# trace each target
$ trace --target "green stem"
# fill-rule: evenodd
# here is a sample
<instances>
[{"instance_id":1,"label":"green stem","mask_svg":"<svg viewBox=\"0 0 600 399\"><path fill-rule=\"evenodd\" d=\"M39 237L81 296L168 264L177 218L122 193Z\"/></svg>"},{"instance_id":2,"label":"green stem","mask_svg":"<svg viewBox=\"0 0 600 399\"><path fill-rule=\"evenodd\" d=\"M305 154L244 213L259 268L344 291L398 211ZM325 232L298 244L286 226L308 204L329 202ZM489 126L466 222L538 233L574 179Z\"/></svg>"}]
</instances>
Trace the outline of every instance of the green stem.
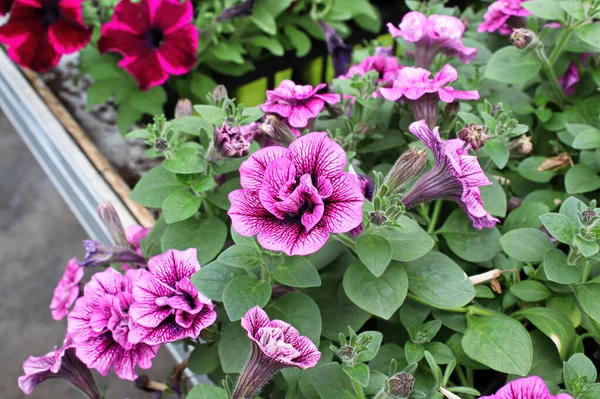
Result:
<instances>
[{"instance_id":1,"label":"green stem","mask_svg":"<svg viewBox=\"0 0 600 399\"><path fill-rule=\"evenodd\" d=\"M213 217L216 215L215 211L212 205L204 198L202 202L206 211L207 215Z\"/></svg>"},{"instance_id":2,"label":"green stem","mask_svg":"<svg viewBox=\"0 0 600 399\"><path fill-rule=\"evenodd\" d=\"M552 66L542 46L538 46L535 50L536 55L541 62L543 66L558 99L560 107L564 109L564 105L567 100L563 90L560 84Z\"/></svg>"},{"instance_id":3,"label":"green stem","mask_svg":"<svg viewBox=\"0 0 600 399\"><path fill-rule=\"evenodd\" d=\"M497 313L487 309L475 305L465 306L466 307L445 309L443 310L455 313L460 313L469 314L477 316L488 316L497 315ZM430 303L413 294L407 294L407 298L424 305L431 307L434 307Z\"/></svg>"},{"instance_id":4,"label":"green stem","mask_svg":"<svg viewBox=\"0 0 600 399\"><path fill-rule=\"evenodd\" d=\"M584 266L583 268L582 279L582 283L585 283L587 280L589 276L591 269L591 263L590 261L586 261Z\"/></svg>"},{"instance_id":5,"label":"green stem","mask_svg":"<svg viewBox=\"0 0 600 399\"><path fill-rule=\"evenodd\" d=\"M443 201L438 199L435 203L432 215L429 223L427 232L428 234L432 234L434 232L436 224L440 214Z\"/></svg>"},{"instance_id":6,"label":"green stem","mask_svg":"<svg viewBox=\"0 0 600 399\"><path fill-rule=\"evenodd\" d=\"M465 374L461 366L457 366L455 370L459 379L461 385L464 386L469 387L469 384Z\"/></svg>"},{"instance_id":7,"label":"green stem","mask_svg":"<svg viewBox=\"0 0 600 399\"><path fill-rule=\"evenodd\" d=\"M332 236L337 240L345 245L355 252L356 250L356 245L354 241L348 237L344 235L340 234L333 234Z\"/></svg>"},{"instance_id":8,"label":"green stem","mask_svg":"<svg viewBox=\"0 0 600 399\"><path fill-rule=\"evenodd\" d=\"M558 42L550 55L549 59L550 65L552 65L553 66L561 52L572 32L571 28L569 27L567 28L566 28Z\"/></svg>"},{"instance_id":9,"label":"green stem","mask_svg":"<svg viewBox=\"0 0 600 399\"><path fill-rule=\"evenodd\" d=\"M355 380L352 380L354 388L358 396L358 398L362 399L366 399L366 398L361 387L360 386Z\"/></svg>"}]
</instances>

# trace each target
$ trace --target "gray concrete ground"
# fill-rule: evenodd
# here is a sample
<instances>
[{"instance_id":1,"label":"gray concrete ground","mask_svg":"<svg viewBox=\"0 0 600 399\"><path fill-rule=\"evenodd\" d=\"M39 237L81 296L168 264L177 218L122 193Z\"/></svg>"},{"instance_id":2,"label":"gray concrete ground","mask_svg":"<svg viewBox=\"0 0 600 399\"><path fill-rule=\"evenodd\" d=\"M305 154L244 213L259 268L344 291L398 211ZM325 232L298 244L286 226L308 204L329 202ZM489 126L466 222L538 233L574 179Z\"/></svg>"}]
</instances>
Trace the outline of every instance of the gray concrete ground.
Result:
<instances>
[{"instance_id":1,"label":"gray concrete ground","mask_svg":"<svg viewBox=\"0 0 600 399\"><path fill-rule=\"evenodd\" d=\"M86 238L86 234L41 168L0 109L0 339L0 398L5 399L21 399L26 397L17 386L17 377L22 373L21 364L29 355L40 356L51 350L54 345L59 345L64 338L66 323L53 321L48 308L54 287L70 257L83 255L81 241ZM134 389L132 382L121 381L113 375L106 379L96 374L98 385L102 388L107 381L110 387L105 399L150 399L151 395ZM82 396L62 380L50 380L40 385L30 397L34 399L75 399ZM154 368L146 373L153 378L162 380L172 366L172 362L166 350L162 349L154 363Z\"/></svg>"}]
</instances>

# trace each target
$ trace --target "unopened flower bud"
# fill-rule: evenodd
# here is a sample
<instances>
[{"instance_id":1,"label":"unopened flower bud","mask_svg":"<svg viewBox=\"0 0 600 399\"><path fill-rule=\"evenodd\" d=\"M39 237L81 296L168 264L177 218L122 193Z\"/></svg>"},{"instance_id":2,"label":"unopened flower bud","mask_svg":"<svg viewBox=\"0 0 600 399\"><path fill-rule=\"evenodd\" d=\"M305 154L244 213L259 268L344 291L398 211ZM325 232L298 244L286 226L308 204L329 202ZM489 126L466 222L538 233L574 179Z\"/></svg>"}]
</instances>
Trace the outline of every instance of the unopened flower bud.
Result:
<instances>
[{"instance_id":1,"label":"unopened flower bud","mask_svg":"<svg viewBox=\"0 0 600 399\"><path fill-rule=\"evenodd\" d=\"M401 372L391 377L388 381L389 393L394 396L401 398L408 398L412 392L414 385L414 379L413 375L405 372Z\"/></svg>"},{"instance_id":2,"label":"unopened flower bud","mask_svg":"<svg viewBox=\"0 0 600 399\"><path fill-rule=\"evenodd\" d=\"M380 226L384 224L387 220L387 218L384 212L380 211L372 211L369 216L371 221L371 222L378 226Z\"/></svg>"},{"instance_id":3,"label":"unopened flower bud","mask_svg":"<svg viewBox=\"0 0 600 399\"><path fill-rule=\"evenodd\" d=\"M389 57L394 55L393 48L392 46L383 47L378 45L375 49L374 56L379 57Z\"/></svg>"},{"instance_id":4,"label":"unopened flower bud","mask_svg":"<svg viewBox=\"0 0 600 399\"><path fill-rule=\"evenodd\" d=\"M177 103L175 110L174 115L176 119L179 118L190 116L192 116L193 111L192 108L192 104L190 100L188 99L180 99Z\"/></svg>"},{"instance_id":5,"label":"unopened flower bud","mask_svg":"<svg viewBox=\"0 0 600 399\"><path fill-rule=\"evenodd\" d=\"M473 149L477 151L483 146L485 142L489 137L485 132L487 130L485 126L478 125L473 122L462 129L457 134L458 138L470 144Z\"/></svg>"},{"instance_id":6,"label":"unopened flower bud","mask_svg":"<svg viewBox=\"0 0 600 399\"><path fill-rule=\"evenodd\" d=\"M158 138L155 140L154 147L157 151L162 151L160 152L166 151L169 147L169 143L163 138Z\"/></svg>"},{"instance_id":7,"label":"unopened flower bud","mask_svg":"<svg viewBox=\"0 0 600 399\"><path fill-rule=\"evenodd\" d=\"M355 131L357 134L366 135L368 134L370 130L369 125L365 122L361 122L355 126Z\"/></svg>"},{"instance_id":8,"label":"unopened flower bud","mask_svg":"<svg viewBox=\"0 0 600 399\"><path fill-rule=\"evenodd\" d=\"M581 213L581 218L582 222L586 225L589 225L597 214L596 213L593 209L587 209L582 212Z\"/></svg>"},{"instance_id":9,"label":"unopened flower bud","mask_svg":"<svg viewBox=\"0 0 600 399\"><path fill-rule=\"evenodd\" d=\"M531 137L523 135L517 139L510 142L507 147L508 147L510 154L513 158L521 158L526 156L533 151L533 145L531 142Z\"/></svg>"},{"instance_id":10,"label":"unopened flower bud","mask_svg":"<svg viewBox=\"0 0 600 399\"><path fill-rule=\"evenodd\" d=\"M510 42L516 47L520 49L524 49L528 47L532 47L536 45L538 41L535 34L531 31L527 29L522 28L518 28L513 30L512 34L510 36Z\"/></svg>"},{"instance_id":11,"label":"unopened flower bud","mask_svg":"<svg viewBox=\"0 0 600 399\"><path fill-rule=\"evenodd\" d=\"M275 115L267 115L264 120L264 121L259 127L260 131L268 137L278 143L286 147L294 141L297 137L292 131L290 127Z\"/></svg>"},{"instance_id":12,"label":"unopened flower bud","mask_svg":"<svg viewBox=\"0 0 600 399\"><path fill-rule=\"evenodd\" d=\"M490 114L491 116L495 116L502 108L502 104L498 103L496 103L491 105Z\"/></svg>"},{"instance_id":13,"label":"unopened flower bud","mask_svg":"<svg viewBox=\"0 0 600 399\"><path fill-rule=\"evenodd\" d=\"M388 195L392 194L406 183L410 181L421 173L427 162L427 154L425 150L417 150L416 148L412 147L400 156L384 180L384 184L388 186Z\"/></svg>"},{"instance_id":14,"label":"unopened flower bud","mask_svg":"<svg viewBox=\"0 0 600 399\"><path fill-rule=\"evenodd\" d=\"M83 260L77 262L79 266L86 267L108 266L112 263L147 264L144 256L127 247L119 245L106 246L95 240L84 240L83 244L86 254Z\"/></svg>"},{"instance_id":15,"label":"unopened flower bud","mask_svg":"<svg viewBox=\"0 0 600 399\"><path fill-rule=\"evenodd\" d=\"M465 31L469 29L472 23L472 21L469 17L463 16L460 19L460 20L463 24L465 28Z\"/></svg>"},{"instance_id":16,"label":"unopened flower bud","mask_svg":"<svg viewBox=\"0 0 600 399\"><path fill-rule=\"evenodd\" d=\"M223 85L217 85L214 89L212 93L213 98L216 103L219 103L223 98L228 99L228 92L225 86Z\"/></svg>"},{"instance_id":17,"label":"unopened flower bud","mask_svg":"<svg viewBox=\"0 0 600 399\"><path fill-rule=\"evenodd\" d=\"M333 104L325 103L325 106L332 118L337 118L344 114L344 107L342 103L337 103Z\"/></svg>"},{"instance_id":18,"label":"unopened flower bud","mask_svg":"<svg viewBox=\"0 0 600 399\"><path fill-rule=\"evenodd\" d=\"M350 346L346 345L342 347L341 346L339 353L340 357L343 359L350 359L353 355L353 348Z\"/></svg>"},{"instance_id":19,"label":"unopened flower bud","mask_svg":"<svg viewBox=\"0 0 600 399\"><path fill-rule=\"evenodd\" d=\"M201 330L200 337L203 341L209 342L213 342L218 338L219 334L218 327L214 324L210 326Z\"/></svg>"},{"instance_id":20,"label":"unopened flower bud","mask_svg":"<svg viewBox=\"0 0 600 399\"><path fill-rule=\"evenodd\" d=\"M112 204L109 202L103 202L98 205L97 212L100 217L107 228L115 244L126 246L128 245L126 238L125 231L120 220L120 218Z\"/></svg>"},{"instance_id":21,"label":"unopened flower bud","mask_svg":"<svg viewBox=\"0 0 600 399\"><path fill-rule=\"evenodd\" d=\"M320 24L324 34L328 51L331 57L334 70L334 77L337 77L346 73L351 62L352 58L353 46L346 44L334 28L330 25L321 21Z\"/></svg>"},{"instance_id":22,"label":"unopened flower bud","mask_svg":"<svg viewBox=\"0 0 600 399\"><path fill-rule=\"evenodd\" d=\"M349 237L354 238L358 237L362 232L363 231L363 227L362 223L356 227L348 232Z\"/></svg>"},{"instance_id":23,"label":"unopened flower bud","mask_svg":"<svg viewBox=\"0 0 600 399\"><path fill-rule=\"evenodd\" d=\"M522 204L523 200L522 198L513 196L508 200L507 207L508 210L511 211L517 208Z\"/></svg>"},{"instance_id":24,"label":"unopened flower bud","mask_svg":"<svg viewBox=\"0 0 600 399\"><path fill-rule=\"evenodd\" d=\"M247 0L240 3L236 4L223 10L217 18L217 22L224 22L229 21L235 18L247 16L251 15L255 0Z\"/></svg>"},{"instance_id":25,"label":"unopened flower bud","mask_svg":"<svg viewBox=\"0 0 600 399\"><path fill-rule=\"evenodd\" d=\"M213 146L209 152L209 160L213 161L219 158L238 158L248 155L252 139L253 133L244 131L240 127L236 126L230 127L225 121L220 128L215 127Z\"/></svg>"}]
</instances>

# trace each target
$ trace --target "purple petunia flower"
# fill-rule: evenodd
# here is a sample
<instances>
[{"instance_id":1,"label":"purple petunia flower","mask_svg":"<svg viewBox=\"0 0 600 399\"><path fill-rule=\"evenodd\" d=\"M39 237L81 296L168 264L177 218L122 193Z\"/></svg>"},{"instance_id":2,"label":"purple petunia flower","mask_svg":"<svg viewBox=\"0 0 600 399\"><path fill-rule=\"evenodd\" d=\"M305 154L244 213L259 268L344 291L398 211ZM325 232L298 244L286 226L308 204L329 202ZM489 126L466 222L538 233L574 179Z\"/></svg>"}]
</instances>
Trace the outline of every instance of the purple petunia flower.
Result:
<instances>
[{"instance_id":1,"label":"purple petunia flower","mask_svg":"<svg viewBox=\"0 0 600 399\"><path fill-rule=\"evenodd\" d=\"M111 367L120 378L134 381L137 377L135 370L136 365L143 369L151 368L151 359L155 357L159 346L141 343L133 344L128 341L128 336L132 322L129 316L130 307L133 302L132 290L134 281L138 281L146 271L142 269L134 270L129 270L123 275L110 268L102 272L96 273L84 288L84 296L78 299L68 318L68 334L74 341L77 357L83 361L88 367L97 369L100 374L104 376L108 375Z\"/></svg>"},{"instance_id":2,"label":"purple petunia flower","mask_svg":"<svg viewBox=\"0 0 600 399\"><path fill-rule=\"evenodd\" d=\"M558 78L558 80L565 94L572 97L575 93L575 85L581 80L579 70L577 66L574 62L571 62L568 67L565 73Z\"/></svg>"},{"instance_id":3,"label":"purple petunia flower","mask_svg":"<svg viewBox=\"0 0 600 399\"><path fill-rule=\"evenodd\" d=\"M348 66L351 62L352 58L353 49L351 45L346 44L340 36L332 26L324 22L320 22L321 27L325 36L328 52L331 57L334 70L334 77L337 77L343 74L348 70Z\"/></svg>"},{"instance_id":4,"label":"purple petunia flower","mask_svg":"<svg viewBox=\"0 0 600 399\"><path fill-rule=\"evenodd\" d=\"M403 68L403 66L399 66L398 59L394 56L369 56L360 63L351 67L346 74L339 77L348 79L355 75L362 76L370 71L376 71L379 75L377 82L379 84L383 84L387 87L391 87L392 81L397 78L399 70Z\"/></svg>"},{"instance_id":5,"label":"purple petunia flower","mask_svg":"<svg viewBox=\"0 0 600 399\"><path fill-rule=\"evenodd\" d=\"M439 135L439 130L437 126L432 131L423 120L410 124L409 130L423 142L433 153L435 160L433 168L419 178L402 200L407 209L411 208L421 203L437 199L447 199L457 202L471 219L474 227L478 229L485 227L493 227L499 220L491 216L484 208L479 187L492 184L488 179L477 161L477 157L468 155L468 151L471 147L460 139L442 141Z\"/></svg>"},{"instance_id":6,"label":"purple petunia flower","mask_svg":"<svg viewBox=\"0 0 600 399\"><path fill-rule=\"evenodd\" d=\"M296 329L288 323L278 320L271 321L266 313L260 307L256 306L250 309L242 319L241 324L252 343L252 348L250 356L236 386L231 399L250 398L280 370L287 367L297 367L304 370L315 366L319 360L321 355L314 343L308 338L300 335Z\"/></svg>"},{"instance_id":7,"label":"purple petunia flower","mask_svg":"<svg viewBox=\"0 0 600 399\"><path fill-rule=\"evenodd\" d=\"M532 376L512 381L502 388L495 395L481 397L480 399L574 399L569 394L562 393L555 396L550 393L544 381L539 376Z\"/></svg>"},{"instance_id":8,"label":"purple petunia flower","mask_svg":"<svg viewBox=\"0 0 600 399\"><path fill-rule=\"evenodd\" d=\"M171 250L151 258L148 263L149 272L145 271L135 282L133 288L133 297L134 301L129 310L130 317L134 323L129 334L129 341L133 343L141 342L154 345L174 341L188 337L195 338L199 336L201 331L215 322L217 317L211 301L202 295L190 281L190 277L200 269L195 248L191 248L185 251Z\"/></svg>"},{"instance_id":9,"label":"purple petunia flower","mask_svg":"<svg viewBox=\"0 0 600 399\"><path fill-rule=\"evenodd\" d=\"M68 313L70 308L77 299L79 295L79 283L83 277L85 271L77 263L76 258L72 258L67 264L65 271L63 275L56 286L50 306L52 316L55 321L62 320Z\"/></svg>"},{"instance_id":10,"label":"purple petunia flower","mask_svg":"<svg viewBox=\"0 0 600 399\"><path fill-rule=\"evenodd\" d=\"M514 28L518 28L526 26L526 22L524 18L532 14L528 10L522 7L522 4L528 0L498 0L489 6L488 10L484 15L484 22L478 26L478 32L491 32L499 31L500 34L505 35L510 35Z\"/></svg>"},{"instance_id":11,"label":"purple petunia flower","mask_svg":"<svg viewBox=\"0 0 600 399\"><path fill-rule=\"evenodd\" d=\"M135 225L127 228L125 233L127 244L131 246L133 250L137 252L138 254L143 255L141 248L141 241L147 237L151 230L151 228L146 228L139 225Z\"/></svg>"},{"instance_id":12,"label":"purple petunia flower","mask_svg":"<svg viewBox=\"0 0 600 399\"><path fill-rule=\"evenodd\" d=\"M462 37L466 28L461 20L453 16L443 15L432 15L428 17L417 11L413 11L406 14L403 18L398 29L391 23L387 24L389 31L393 37L402 37L408 42L415 43L415 63L417 67L429 68L434 58L438 53L442 52L448 56L456 56L467 64L477 56L477 49L473 48L465 47L462 42Z\"/></svg>"},{"instance_id":13,"label":"purple petunia flower","mask_svg":"<svg viewBox=\"0 0 600 399\"><path fill-rule=\"evenodd\" d=\"M392 101L396 101L404 97L407 101L412 110L416 120L425 119L431 129L436 123L438 107L438 101L440 100L446 103L451 103L457 100L475 100L479 99L479 94L477 90L465 91L457 90L446 84L456 81L458 77L456 69L450 65L445 65L435 76L432 80L428 77L432 74L427 70L422 68L406 67L401 69L391 88L380 88L379 93L386 99Z\"/></svg>"},{"instance_id":14,"label":"purple petunia flower","mask_svg":"<svg viewBox=\"0 0 600 399\"><path fill-rule=\"evenodd\" d=\"M282 251L289 255L305 255L313 253L320 249L328 239L330 233L345 233L358 226L362 220L362 206L364 199L360 183L351 174L343 171L347 161L346 152L323 132L314 132L293 141L288 148L274 146L265 148L253 154L240 166L241 184L244 189L232 191L229 195L231 207L228 213L231 218L234 230L244 236L258 235L258 241L264 248L275 251Z\"/></svg>"},{"instance_id":15,"label":"purple petunia flower","mask_svg":"<svg viewBox=\"0 0 600 399\"><path fill-rule=\"evenodd\" d=\"M23 364L24 375L18 378L18 384L20 388L26 395L30 395L37 385L49 379L54 379L58 378L67 380L74 386L91 399L98 399L101 397L93 377L89 369L79 360L75 354L75 350L70 339L66 339L63 345L60 349L54 348L54 350L41 357L30 356Z\"/></svg>"},{"instance_id":16,"label":"purple petunia flower","mask_svg":"<svg viewBox=\"0 0 600 399\"><path fill-rule=\"evenodd\" d=\"M274 113L288 119L290 126L297 128L303 128L307 126L309 119L314 118L322 111L326 102L330 104L336 103L340 101L340 94L328 93L318 94L318 91L325 87L327 84L320 84L315 87L308 85L296 85L292 80L283 80L277 88L266 92L267 100L260 108L265 112Z\"/></svg>"}]
</instances>

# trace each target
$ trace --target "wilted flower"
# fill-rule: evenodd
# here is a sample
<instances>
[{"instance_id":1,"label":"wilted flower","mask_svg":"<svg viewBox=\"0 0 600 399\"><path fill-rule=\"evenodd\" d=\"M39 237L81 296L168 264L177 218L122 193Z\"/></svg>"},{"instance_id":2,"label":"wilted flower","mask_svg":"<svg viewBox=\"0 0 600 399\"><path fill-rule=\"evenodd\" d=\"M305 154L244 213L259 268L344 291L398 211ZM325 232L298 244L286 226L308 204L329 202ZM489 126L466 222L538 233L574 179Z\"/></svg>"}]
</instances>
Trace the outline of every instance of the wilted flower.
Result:
<instances>
[{"instance_id":1,"label":"wilted flower","mask_svg":"<svg viewBox=\"0 0 600 399\"><path fill-rule=\"evenodd\" d=\"M223 10L217 18L217 22L222 22L229 21L235 18L241 17L248 16L252 15L252 11L255 1L256 0L246 0L234 5Z\"/></svg>"},{"instance_id":2,"label":"wilted flower","mask_svg":"<svg viewBox=\"0 0 600 399\"><path fill-rule=\"evenodd\" d=\"M488 213L484 208L479 187L492 184L488 179L477 161L477 157L467 155L471 146L460 139L441 141L438 126L431 131L427 126L424 120L410 124L409 130L423 142L433 153L435 160L433 168L421 176L402 200L407 209L411 208L421 203L437 199L447 199L456 202L467 214L471 219L475 228L492 227L499 221Z\"/></svg>"},{"instance_id":3,"label":"wilted flower","mask_svg":"<svg viewBox=\"0 0 600 399\"><path fill-rule=\"evenodd\" d=\"M406 183L418 176L424 168L427 162L427 155L425 150L417 150L416 148L412 147L401 155L397 160L384 180L384 184L388 186L389 192L387 193L392 194Z\"/></svg>"},{"instance_id":4,"label":"wilted flower","mask_svg":"<svg viewBox=\"0 0 600 399\"><path fill-rule=\"evenodd\" d=\"M568 67L565 73L559 77L558 76L558 81L563 90L566 95L571 96L575 95L575 85L581 80L579 70L577 66L574 62L571 62Z\"/></svg>"},{"instance_id":5,"label":"wilted flower","mask_svg":"<svg viewBox=\"0 0 600 399\"><path fill-rule=\"evenodd\" d=\"M191 248L185 251L171 250L151 258L148 263L148 272L144 272L134 284L132 293L134 301L129 310L130 317L134 323L129 334L129 342L134 343L143 342L152 345L171 342L188 337L197 338L202 330L215 322L216 318L212 303L208 298L204 297L190 281L191 276L200 269L195 248Z\"/></svg>"},{"instance_id":6,"label":"wilted flower","mask_svg":"<svg viewBox=\"0 0 600 399\"><path fill-rule=\"evenodd\" d=\"M522 135L518 138L510 142L507 147L509 150L511 156L515 158L521 158L529 154L533 151L533 145L531 141L531 136Z\"/></svg>"},{"instance_id":7,"label":"wilted flower","mask_svg":"<svg viewBox=\"0 0 600 399\"><path fill-rule=\"evenodd\" d=\"M485 133L487 129L486 126L478 125L474 123L470 123L462 129L457 134L458 138L470 144L473 149L477 151L482 147L487 139L490 137Z\"/></svg>"},{"instance_id":8,"label":"wilted flower","mask_svg":"<svg viewBox=\"0 0 600 399\"><path fill-rule=\"evenodd\" d=\"M67 264L65 271L58 283L55 289L50 306L52 316L54 320L62 320L68 313L70 308L77 299L79 295L79 283L83 277L85 271L77 263L76 258L72 258Z\"/></svg>"},{"instance_id":9,"label":"wilted flower","mask_svg":"<svg viewBox=\"0 0 600 399\"><path fill-rule=\"evenodd\" d=\"M115 209L113 205L109 202L103 202L98 205L97 212L104 224L108 230L115 244L122 245L126 245L127 241L125 235L125 231L122 225L120 218Z\"/></svg>"},{"instance_id":10,"label":"wilted flower","mask_svg":"<svg viewBox=\"0 0 600 399\"><path fill-rule=\"evenodd\" d=\"M193 7L190 0L141 0L136 2L129 0L121 0L116 4L111 21L103 25L101 29L101 35L98 41L98 48L101 53L110 52L116 52L124 56L118 64L133 76L137 81L141 90L147 90L152 87L163 84L170 75L181 75L190 71L196 63L196 56L198 45L198 34L197 29L193 23Z\"/></svg>"},{"instance_id":11,"label":"wilted flower","mask_svg":"<svg viewBox=\"0 0 600 399\"><path fill-rule=\"evenodd\" d=\"M413 11L406 14L403 18L398 29L392 23L388 23L388 28L393 37L402 37L408 42L415 43L415 65L418 67L429 68L434 58L438 53L442 52L448 56L456 56L466 63L468 63L477 56L477 49L473 48L465 47L462 42L462 37L465 31L465 27L461 20L453 16L441 15L432 15L428 17L417 11Z\"/></svg>"},{"instance_id":12,"label":"wilted flower","mask_svg":"<svg viewBox=\"0 0 600 399\"><path fill-rule=\"evenodd\" d=\"M259 125L259 130L277 145L289 146L298 136L287 124L275 115L266 115L262 124Z\"/></svg>"},{"instance_id":13,"label":"wilted flower","mask_svg":"<svg viewBox=\"0 0 600 399\"><path fill-rule=\"evenodd\" d=\"M402 398L408 398L412 392L414 385L414 378L412 374L404 372L400 372L391 377L388 381L388 385L389 393L394 396Z\"/></svg>"},{"instance_id":14,"label":"wilted flower","mask_svg":"<svg viewBox=\"0 0 600 399\"><path fill-rule=\"evenodd\" d=\"M16 0L12 1L0 0L0 16L10 9L10 15L8 21L0 27L0 44L8 45L8 56L18 64L36 71L43 72L56 66L63 55L73 53L81 49L88 44L92 35L92 29L84 25L81 0Z\"/></svg>"},{"instance_id":15,"label":"wilted flower","mask_svg":"<svg viewBox=\"0 0 600 399\"><path fill-rule=\"evenodd\" d=\"M555 156L547 159L538 167L537 171L546 171L551 170L555 172L567 166L574 166L573 159L565 152Z\"/></svg>"},{"instance_id":16,"label":"wilted flower","mask_svg":"<svg viewBox=\"0 0 600 399\"><path fill-rule=\"evenodd\" d=\"M233 229L240 234L246 236L258 235L258 241L264 248L275 251L282 251L289 255L307 255L320 249L328 239L330 233L345 233L359 225L362 220L362 206L364 199L361 186L351 174L343 171L347 159L345 151L324 132L315 132L304 136L292 142L288 149L274 146L264 148L251 155L240 167L241 185L244 189L232 191L229 195L231 206L228 213L232 220Z\"/></svg>"},{"instance_id":17,"label":"wilted flower","mask_svg":"<svg viewBox=\"0 0 600 399\"><path fill-rule=\"evenodd\" d=\"M288 323L278 320L271 321L265 312L260 307L254 307L248 311L241 321L242 327L246 330L248 337L252 342L251 354L240 376L234 392L231 399L250 398L280 370L287 367L297 367L304 370L315 366L320 358L321 354L311 340L304 336L300 336L295 328Z\"/></svg>"},{"instance_id":18,"label":"wilted flower","mask_svg":"<svg viewBox=\"0 0 600 399\"><path fill-rule=\"evenodd\" d=\"M528 47L532 47L536 45L537 41L536 35L530 30L522 28L514 29L510 36L510 42L516 47L520 49L524 49Z\"/></svg>"},{"instance_id":19,"label":"wilted flower","mask_svg":"<svg viewBox=\"0 0 600 399\"><path fill-rule=\"evenodd\" d=\"M144 256L131 249L124 246L116 245L106 246L95 240L85 240L83 242L86 254L83 260L78 262L78 266L89 267L106 266L112 263L122 263L145 264L146 260Z\"/></svg>"},{"instance_id":20,"label":"wilted flower","mask_svg":"<svg viewBox=\"0 0 600 399\"><path fill-rule=\"evenodd\" d=\"M360 63L351 67L345 75L339 77L348 79L355 75L362 76L371 71L376 71L378 74L377 84L385 84L385 87L391 87L392 81L397 78L400 69L404 68L398 65L398 59L394 56L369 56Z\"/></svg>"},{"instance_id":21,"label":"wilted flower","mask_svg":"<svg viewBox=\"0 0 600 399\"><path fill-rule=\"evenodd\" d=\"M435 76L432 80L428 77L432 74L427 70L422 68L404 67L398 73L398 75L391 88L380 88L379 92L386 100L395 101L401 99L402 97L406 98L408 103L411 108L416 120L425 119L431 129L435 125L437 117L438 105L439 100L447 103L451 103L458 99L461 100L475 100L479 99L479 94L477 90L465 91L457 90L446 84L456 81L458 77L456 69L450 65L445 65Z\"/></svg>"},{"instance_id":22,"label":"wilted flower","mask_svg":"<svg viewBox=\"0 0 600 399\"><path fill-rule=\"evenodd\" d=\"M208 159L212 161L221 158L239 158L248 155L251 143L252 143L254 132L252 131L243 130L238 126L229 126L225 120L220 128L215 127L213 145L209 152Z\"/></svg>"},{"instance_id":23,"label":"wilted flower","mask_svg":"<svg viewBox=\"0 0 600 399\"><path fill-rule=\"evenodd\" d=\"M188 99L179 99L175 107L174 116L176 119L189 116L192 116L193 112L192 105L191 101Z\"/></svg>"},{"instance_id":24,"label":"wilted flower","mask_svg":"<svg viewBox=\"0 0 600 399\"><path fill-rule=\"evenodd\" d=\"M520 28L526 26L526 20L523 18L532 14L526 9L522 7L522 4L528 0L498 0L489 6L487 11L484 15L484 22L479 25L478 32L491 32L499 31L500 34L506 35L510 35L514 28Z\"/></svg>"},{"instance_id":25,"label":"wilted flower","mask_svg":"<svg viewBox=\"0 0 600 399\"><path fill-rule=\"evenodd\" d=\"M267 98L266 102L259 107L265 112L277 114L287 119L290 125L295 128L303 128L307 126L309 119L314 118L322 111L326 102L330 104L336 103L340 101L340 94L328 93L319 94L318 92L326 86L326 84L320 84L315 87L308 85L296 85L292 80L283 80L277 88L273 90L267 90L266 94Z\"/></svg>"},{"instance_id":26,"label":"wilted flower","mask_svg":"<svg viewBox=\"0 0 600 399\"><path fill-rule=\"evenodd\" d=\"M129 341L128 337L132 323L129 314L130 307L133 302L132 290L134 281L138 281L146 271L142 269L128 270L124 276L110 267L104 271L94 275L84 288L84 296L77 300L73 309L68 317L68 334L74 341L77 357L83 361L88 367L97 369L100 374L104 376L108 375L111 367L120 378L134 381L137 377L135 370L136 365L143 369L151 368L151 361L156 355L159 345L148 345L143 343L133 344Z\"/></svg>"},{"instance_id":27,"label":"wilted flower","mask_svg":"<svg viewBox=\"0 0 600 399\"><path fill-rule=\"evenodd\" d=\"M93 376L87 366L80 361L75 354L75 350L70 339L66 339L63 345L60 349L54 348L54 350L41 357L30 356L23 364L24 375L18 378L18 384L20 388L26 395L30 395L37 385L49 379L64 379L70 383L91 399L100 399L101 396L94 380Z\"/></svg>"},{"instance_id":28,"label":"wilted flower","mask_svg":"<svg viewBox=\"0 0 600 399\"><path fill-rule=\"evenodd\" d=\"M320 22L321 27L324 33L327 45L328 52L331 56L334 70L334 78L344 74L348 70L348 66L352 59L353 47L346 44L333 27L326 23Z\"/></svg>"},{"instance_id":29,"label":"wilted flower","mask_svg":"<svg viewBox=\"0 0 600 399\"><path fill-rule=\"evenodd\" d=\"M544 381L539 376L530 376L530 377L518 379L510 382L493 395L481 397L480 399L574 399L570 395L562 393L555 396L550 393Z\"/></svg>"}]
</instances>

